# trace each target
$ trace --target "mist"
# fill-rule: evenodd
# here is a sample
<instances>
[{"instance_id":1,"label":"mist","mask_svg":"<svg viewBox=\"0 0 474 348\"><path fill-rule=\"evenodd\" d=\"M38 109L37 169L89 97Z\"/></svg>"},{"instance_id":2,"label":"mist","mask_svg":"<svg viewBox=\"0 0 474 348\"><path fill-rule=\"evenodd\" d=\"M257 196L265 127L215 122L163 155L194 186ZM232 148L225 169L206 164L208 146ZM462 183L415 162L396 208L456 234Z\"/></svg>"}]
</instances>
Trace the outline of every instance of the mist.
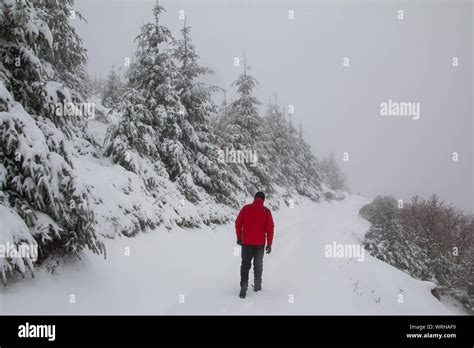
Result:
<instances>
[{"instance_id":1,"label":"mist","mask_svg":"<svg viewBox=\"0 0 474 348\"><path fill-rule=\"evenodd\" d=\"M473 5L470 1L412 2L383 1L379 2L361 1L310 2L303 1L160 1L167 11L159 20L168 27L177 38L184 21L178 16L181 10L185 11L187 24L192 27L191 36L204 65L213 69L215 73L208 82L227 89L227 99L231 102L234 92L229 86L242 70L242 66L234 67L235 58L246 56L251 67L250 73L260 82L258 93L263 114L270 97L286 110L295 109L291 117L295 126L302 125L305 137L318 157L333 153L348 179L351 190L370 197L382 194L392 194L398 199L408 200L412 195L428 196L435 193L458 208L473 212L473 166L474 162L472 108L472 27ZM152 7L156 1L78 0L75 5L88 22L73 19L88 51L88 72L93 76L105 77L113 67L124 70L125 58L131 58L136 47L135 39L142 24L152 20ZM417 103L420 117L381 115L381 104L390 102ZM223 93L214 95L216 102L221 103Z\"/></svg>"}]
</instances>

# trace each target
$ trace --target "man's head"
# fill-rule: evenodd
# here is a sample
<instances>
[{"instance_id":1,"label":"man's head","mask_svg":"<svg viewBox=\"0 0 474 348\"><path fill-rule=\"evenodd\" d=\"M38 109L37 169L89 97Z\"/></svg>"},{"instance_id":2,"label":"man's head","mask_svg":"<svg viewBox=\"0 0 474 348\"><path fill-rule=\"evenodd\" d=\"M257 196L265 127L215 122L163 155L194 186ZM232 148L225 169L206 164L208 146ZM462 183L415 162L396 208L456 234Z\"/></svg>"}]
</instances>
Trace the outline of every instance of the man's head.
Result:
<instances>
[{"instance_id":1,"label":"man's head","mask_svg":"<svg viewBox=\"0 0 474 348\"><path fill-rule=\"evenodd\" d=\"M256 193L254 198L256 199L257 198L261 198L264 202L265 200L265 194L262 192L260 191Z\"/></svg>"}]
</instances>

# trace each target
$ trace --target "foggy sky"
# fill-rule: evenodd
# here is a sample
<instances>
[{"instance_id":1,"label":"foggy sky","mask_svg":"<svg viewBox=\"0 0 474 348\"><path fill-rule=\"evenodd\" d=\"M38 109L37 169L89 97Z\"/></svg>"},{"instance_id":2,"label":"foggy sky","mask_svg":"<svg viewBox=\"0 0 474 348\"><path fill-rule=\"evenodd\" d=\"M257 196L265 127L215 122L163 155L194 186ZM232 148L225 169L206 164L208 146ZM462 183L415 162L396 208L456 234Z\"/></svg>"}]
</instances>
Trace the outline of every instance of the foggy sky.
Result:
<instances>
[{"instance_id":1,"label":"foggy sky","mask_svg":"<svg viewBox=\"0 0 474 348\"><path fill-rule=\"evenodd\" d=\"M233 66L233 57L242 57L244 50L251 66L251 72L260 83L257 95L262 103L262 113L270 96L276 92L279 104L287 108L289 104L294 105L295 113L292 118L295 124L302 124L306 138L317 156L334 153L342 169L348 177L351 190L372 197L381 194L392 194L398 199L406 200L416 193L426 197L436 192L443 199L462 209L473 212L473 173L472 54L472 2L464 1L259 1L230 0L226 1L159 1L168 11L161 16L161 23L169 27L178 38L183 22L178 16L179 10L186 10L187 24L192 27L191 36L204 64L216 72L210 81L228 90L228 100L236 92L228 88L242 70ZM92 75L105 76L113 66L122 67L125 57L132 57L136 45L133 41L138 34L142 23L151 20L154 0L76 0L76 7L89 23L75 23L88 51L88 70ZM389 101L420 102L421 116L418 121L408 117L388 117L380 115L380 103ZM459 57L459 67L452 67L452 57ZM452 162L452 152L459 152L459 162ZM397 19L398 10L404 10L404 20ZM349 67L343 67L343 57L349 57ZM288 19L290 9L294 11L295 19ZM343 161L344 152L349 153L349 161ZM216 95L216 102L222 101L222 95Z\"/></svg>"}]
</instances>

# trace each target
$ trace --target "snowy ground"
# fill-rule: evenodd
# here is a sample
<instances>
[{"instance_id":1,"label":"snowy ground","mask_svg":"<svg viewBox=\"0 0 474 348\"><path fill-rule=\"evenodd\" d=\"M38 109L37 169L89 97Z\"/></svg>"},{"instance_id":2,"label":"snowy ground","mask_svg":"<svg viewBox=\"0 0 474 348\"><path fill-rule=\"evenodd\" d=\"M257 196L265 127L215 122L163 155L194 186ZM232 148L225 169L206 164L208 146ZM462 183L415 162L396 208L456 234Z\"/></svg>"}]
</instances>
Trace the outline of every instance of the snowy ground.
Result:
<instances>
[{"instance_id":1,"label":"snowy ground","mask_svg":"<svg viewBox=\"0 0 474 348\"><path fill-rule=\"evenodd\" d=\"M263 291L258 293L250 292L245 300L238 298L240 256L232 226L186 230L176 229L169 232L162 228L141 234L134 238L117 238L107 242L107 260L89 253L84 260L57 268L53 275L42 271L34 278L11 283L0 292L0 313L5 314L460 314L455 305L442 304L429 293L433 283L418 281L391 266L365 254L365 260L360 262L355 259L325 258L324 246L335 241L339 243L359 243L369 224L358 216L358 209L368 201L360 196L353 196L342 202L313 203L306 201L292 208L285 206L274 214L276 228L273 253L264 257ZM399 294L403 294L403 303L399 303ZM76 302L70 303L72 293ZM124 255L129 247L130 256Z\"/></svg>"}]
</instances>

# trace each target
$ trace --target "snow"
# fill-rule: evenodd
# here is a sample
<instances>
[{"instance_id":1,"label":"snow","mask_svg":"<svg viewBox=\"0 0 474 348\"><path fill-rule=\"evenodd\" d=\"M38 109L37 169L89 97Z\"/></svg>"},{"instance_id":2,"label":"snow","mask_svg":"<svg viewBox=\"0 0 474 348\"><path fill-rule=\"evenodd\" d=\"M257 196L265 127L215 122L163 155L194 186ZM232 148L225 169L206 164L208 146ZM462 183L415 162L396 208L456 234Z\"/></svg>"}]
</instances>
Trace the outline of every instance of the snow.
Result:
<instances>
[{"instance_id":1,"label":"snow","mask_svg":"<svg viewBox=\"0 0 474 348\"><path fill-rule=\"evenodd\" d=\"M51 104L55 104L64 102L65 103L72 103L72 98L69 89L65 88L63 84L59 82L53 81L47 81L44 86L44 90L46 94L44 98ZM59 97L58 92L60 92L64 98L64 101ZM77 107L73 104L70 104L75 108ZM74 115L74 111L70 111L73 113Z\"/></svg>"},{"instance_id":2,"label":"snow","mask_svg":"<svg viewBox=\"0 0 474 348\"><path fill-rule=\"evenodd\" d=\"M3 82L1 80L0 83L0 101L4 101L3 102L0 106L0 110L4 110L8 111L14 104L14 100L12 96L8 90L6 88ZM1 123L0 123L1 126L3 124Z\"/></svg>"},{"instance_id":3,"label":"snow","mask_svg":"<svg viewBox=\"0 0 474 348\"><path fill-rule=\"evenodd\" d=\"M175 87L180 70L171 56L149 43L163 43L172 38L164 26L156 36L153 24L145 25L139 38L138 60L128 74L131 86L148 86L148 91L135 91L136 95L125 99L128 113L121 118L119 112L104 107L96 95L98 118L94 120L80 118L59 128L43 113L48 107L57 107L58 116L84 116L82 106L69 105L79 93L67 87L70 83L56 81L59 75L78 82L82 65L54 67L41 52L58 46L46 22L50 14L27 1L4 0L4 6L9 6L18 25L11 27L16 39L2 45L5 52L16 52L29 69L26 81L17 81L7 67L0 72L5 83L0 81L0 126L3 135L2 156L6 159L0 165L0 247L13 242L14 247L56 237L57 241L43 249L45 256L59 245L68 251L80 251L85 243L94 250L95 234L107 245L107 259L86 250L81 260L52 254L37 270L37 277L33 278L31 258L0 258L0 275L6 286L0 290L0 314L460 314L460 304L444 296L439 302L431 293L434 283L420 281L367 254L362 258L327 258L326 245L361 246L369 224L357 212L369 199L331 190L343 185L341 181L321 183L317 176L316 159L276 105L269 106L278 115L270 119L272 139L264 137L256 143L247 125L254 125L259 132L267 130L257 112L258 101L251 93L258 81L244 72L234 84L240 95L225 112L224 136L212 133L207 123L196 121L212 112L210 90L187 90L180 99L181 88ZM215 197L222 201L241 201L245 185L251 191L262 186L263 179L282 185L266 204L274 210L276 233L273 254L265 256L263 292L256 294L250 291L248 298L243 301L237 297L239 280L240 248L236 245L233 223L237 212L232 208L215 202ZM236 163L228 167L216 162L214 150L227 143L239 151L258 147L262 152L257 166ZM111 151L107 151L107 122L121 126L113 135ZM81 43L63 20L65 42ZM319 203L291 194L299 193L316 200L332 197L333 201ZM6 285L6 277L16 269L28 279L21 281L16 273ZM21 104L34 106L39 115L29 115ZM21 103L16 103L7 88L16 91ZM12 65L17 57L7 53L6 64ZM31 91L44 102L39 106ZM330 177L335 165L329 165ZM77 302L69 302L72 294ZM153 55L153 62L144 61ZM56 10L69 8L61 5Z\"/></svg>"},{"instance_id":4,"label":"snow","mask_svg":"<svg viewBox=\"0 0 474 348\"><path fill-rule=\"evenodd\" d=\"M256 294L249 289L247 298L243 300L238 298L240 256L234 254L241 249L235 244L235 233L232 224L194 229L174 228L170 230L160 227L132 238L120 237L107 241L107 260L88 252L81 261L71 261L59 266L52 275L41 269L35 278L20 282L14 281L1 291L0 314L460 314L454 309L438 301L429 291L435 284L417 280L389 265L366 254L363 263L354 259L324 258L324 245L332 243L358 243L361 235L368 229L368 222L358 216L359 208L370 200L353 194L342 201L315 203L301 197L292 209L281 203L281 209L273 212L276 227L273 252L264 256L263 290ZM71 293L75 295L76 303L69 303ZM404 303L399 303L399 294L403 295Z\"/></svg>"},{"instance_id":5,"label":"snow","mask_svg":"<svg viewBox=\"0 0 474 348\"><path fill-rule=\"evenodd\" d=\"M13 243L15 250L18 250L18 245L24 242L30 245L36 244L32 236L31 235L27 226L21 217L12 209L4 205L0 204L0 245L5 248L8 247L9 243ZM4 256L12 256L8 254L0 256L0 280L5 283L6 274L11 272L15 266L21 274L25 274L25 262L30 266L32 266L31 260L29 260L22 258L11 258L11 265ZM0 299L0 311L1 309L1 297Z\"/></svg>"},{"instance_id":6,"label":"snow","mask_svg":"<svg viewBox=\"0 0 474 348\"><path fill-rule=\"evenodd\" d=\"M21 217L12 209L4 205L0 205L0 219L1 223L0 227L1 231L0 236L0 244L4 245L9 242L18 243L22 241L26 241L30 243L34 243L34 241L30 234L29 230L27 226Z\"/></svg>"},{"instance_id":7,"label":"snow","mask_svg":"<svg viewBox=\"0 0 474 348\"><path fill-rule=\"evenodd\" d=\"M136 166L141 168L139 172L158 183L159 187L158 196L154 197L146 188L142 177L118 165L113 163L111 159L102 157L96 158L92 153L79 154L74 147L80 147L81 143L76 140L76 145L67 147L69 151L75 155L71 159L76 175L83 183L91 188L90 194L94 202L94 211L97 221L97 226L107 226L107 229L99 228L97 232L106 238L112 238L116 235L122 233L129 236L140 232L143 225L153 228L160 224L168 230L180 225L186 225L195 226L216 221L228 221L232 210L226 206L214 203L208 195L202 194L199 202L195 205L188 202L175 184L164 177L157 176L154 165L150 160L131 154L131 158L137 161ZM101 121L91 120L88 125L87 132L98 143L102 143L105 136L106 127Z\"/></svg>"},{"instance_id":8,"label":"snow","mask_svg":"<svg viewBox=\"0 0 474 348\"><path fill-rule=\"evenodd\" d=\"M148 197L139 177L106 159L95 159L91 158L90 161L80 160L73 158L73 164L78 174L85 183L91 185L91 194L95 201L94 212L98 220L97 226L108 226L107 230L97 231L104 236L112 237L118 233L134 234L139 229L140 221L148 221L156 223L160 222L159 216L160 214L158 207L153 205L154 201L153 197Z\"/></svg>"}]
</instances>

